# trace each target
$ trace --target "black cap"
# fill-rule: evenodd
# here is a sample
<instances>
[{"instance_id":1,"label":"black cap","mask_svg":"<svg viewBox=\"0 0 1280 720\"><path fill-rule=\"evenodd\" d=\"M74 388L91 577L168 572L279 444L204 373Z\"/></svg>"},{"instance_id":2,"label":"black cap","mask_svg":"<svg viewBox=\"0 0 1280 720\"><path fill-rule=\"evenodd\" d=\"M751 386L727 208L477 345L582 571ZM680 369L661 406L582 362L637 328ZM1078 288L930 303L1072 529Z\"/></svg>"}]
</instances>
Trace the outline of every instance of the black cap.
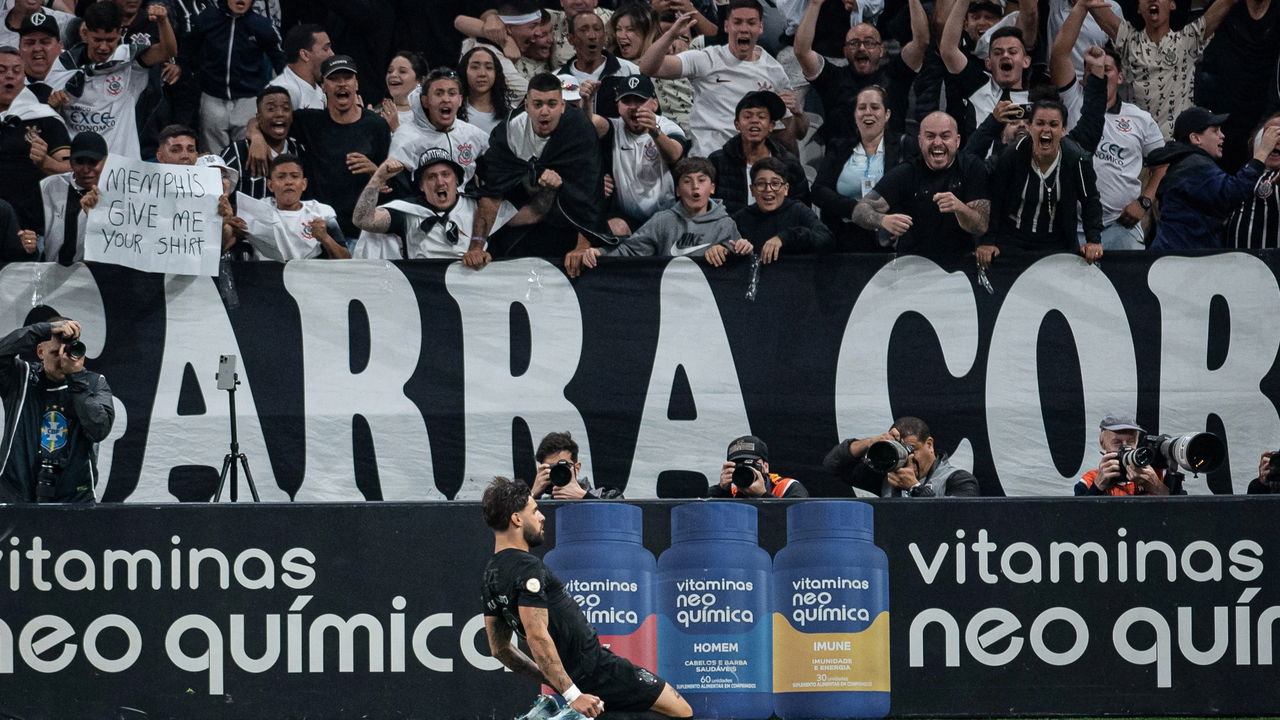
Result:
<instances>
[{"instance_id":1,"label":"black cap","mask_svg":"<svg viewBox=\"0 0 1280 720\"><path fill-rule=\"evenodd\" d=\"M326 78L330 75L336 72L348 72L353 74L357 74L357 67L354 59L346 55L334 55L324 61L321 66L321 74L322 78Z\"/></svg>"},{"instance_id":2,"label":"black cap","mask_svg":"<svg viewBox=\"0 0 1280 720\"><path fill-rule=\"evenodd\" d=\"M105 140L98 133L90 131L79 132L72 140L70 147L70 159L74 161L78 159L88 159L96 162L107 156L108 148Z\"/></svg>"},{"instance_id":3,"label":"black cap","mask_svg":"<svg viewBox=\"0 0 1280 720\"><path fill-rule=\"evenodd\" d=\"M1208 128L1214 126L1221 126L1229 117L1227 113L1215 114L1206 108L1199 106L1193 106L1179 113L1174 125L1173 136L1175 140L1182 142L1188 142L1190 133L1202 133Z\"/></svg>"},{"instance_id":4,"label":"black cap","mask_svg":"<svg viewBox=\"0 0 1280 720\"><path fill-rule=\"evenodd\" d=\"M656 98L656 92L652 81L649 77L642 75L632 75L616 79L616 94L618 101L627 96L636 96L646 99Z\"/></svg>"},{"instance_id":5,"label":"black cap","mask_svg":"<svg viewBox=\"0 0 1280 720\"><path fill-rule=\"evenodd\" d=\"M1137 424L1133 415L1121 413L1113 413L1105 416L1100 423L1100 429L1104 430L1113 431L1136 430L1141 432L1145 432L1141 426Z\"/></svg>"},{"instance_id":6,"label":"black cap","mask_svg":"<svg viewBox=\"0 0 1280 720\"><path fill-rule=\"evenodd\" d=\"M727 453L727 461L734 461L742 459L760 459L768 461L768 449L764 442L755 436L741 436L730 443Z\"/></svg>"},{"instance_id":7,"label":"black cap","mask_svg":"<svg viewBox=\"0 0 1280 720\"><path fill-rule=\"evenodd\" d=\"M768 110L772 121L778 121L785 115L786 107L779 95L771 91L765 90L751 91L743 96L735 108L735 119L744 109L753 108L764 108Z\"/></svg>"},{"instance_id":8,"label":"black cap","mask_svg":"<svg viewBox=\"0 0 1280 720\"><path fill-rule=\"evenodd\" d=\"M417 163L415 173L420 173L429 167L437 164L444 163L450 165L455 172L460 182L464 176L464 171L461 165L454 160L450 152L444 148L436 147L431 147L420 154Z\"/></svg>"},{"instance_id":9,"label":"black cap","mask_svg":"<svg viewBox=\"0 0 1280 720\"><path fill-rule=\"evenodd\" d=\"M32 14L23 20L18 31L18 36L24 36L39 32L45 33L57 40L60 36L57 20L52 15L42 12L37 12Z\"/></svg>"}]
</instances>

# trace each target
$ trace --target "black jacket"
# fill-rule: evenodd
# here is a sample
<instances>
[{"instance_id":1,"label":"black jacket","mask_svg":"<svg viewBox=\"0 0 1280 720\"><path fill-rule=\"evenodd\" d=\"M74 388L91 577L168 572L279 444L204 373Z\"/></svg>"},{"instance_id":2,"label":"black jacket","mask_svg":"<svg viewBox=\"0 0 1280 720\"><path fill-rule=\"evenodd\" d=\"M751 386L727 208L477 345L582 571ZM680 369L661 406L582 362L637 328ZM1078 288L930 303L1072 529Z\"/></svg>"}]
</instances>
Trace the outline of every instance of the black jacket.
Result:
<instances>
[{"instance_id":1,"label":"black jacket","mask_svg":"<svg viewBox=\"0 0 1280 720\"><path fill-rule=\"evenodd\" d=\"M994 245L1004 250L1053 251L1079 252L1077 225L1082 223L1086 242L1101 242L1102 212L1092 162L1092 154L1065 138L1060 144L1058 218L1059 232L1052 242L1044 246L1030 246L1024 241L1010 216L1021 202L1024 183L1030 181L1033 143L1028 136L1002 153L989 180L991 196L990 230L980 243Z\"/></svg>"},{"instance_id":2,"label":"black jacket","mask_svg":"<svg viewBox=\"0 0 1280 720\"><path fill-rule=\"evenodd\" d=\"M714 197L723 201L727 212L734 214L748 205L749 191L747 176L747 164L740 135L734 135L720 149L713 152L709 158L716 171ZM789 185L788 197L803 202L808 202L810 191L806 175L796 156L770 138L766 138L765 143L771 156L783 162L787 168L785 178Z\"/></svg>"},{"instance_id":3,"label":"black jacket","mask_svg":"<svg viewBox=\"0 0 1280 720\"><path fill-rule=\"evenodd\" d=\"M831 233L808 206L788 197L778 209L769 213L762 212L757 205L751 205L735 213L733 217L738 227L740 235L754 245L757 252L766 241L777 235L782 242L782 254L815 253L828 251L832 243Z\"/></svg>"},{"instance_id":4,"label":"black jacket","mask_svg":"<svg viewBox=\"0 0 1280 720\"><path fill-rule=\"evenodd\" d=\"M821 164L818 169L811 192L812 203L819 207L821 219L831 231L836 241L836 249L843 252L865 252L877 250L876 233L849 222L858 200L840 194L836 188L845 164L861 141L860 136L856 134L851 137L837 137L829 141ZM886 132L882 140L884 151L884 168L886 172L915 154L910 152L913 146L911 139L894 132Z\"/></svg>"},{"instance_id":5,"label":"black jacket","mask_svg":"<svg viewBox=\"0 0 1280 720\"><path fill-rule=\"evenodd\" d=\"M46 377L41 362L30 362L18 357L19 353L33 353L36 345L51 338L51 324L44 322L18 329L0 340L0 390L5 412L3 439L0 443L0 503L37 502L37 477L42 454L55 459L60 467L51 502L93 502L95 498L97 443L106 438L114 422L114 407L110 389L102 375L86 370L70 375L62 382L52 382Z\"/></svg>"},{"instance_id":6,"label":"black jacket","mask_svg":"<svg viewBox=\"0 0 1280 720\"><path fill-rule=\"evenodd\" d=\"M863 457L854 457L848 449L854 438L841 441L829 451L823 462L824 469L836 476L839 480L855 488L883 497L899 497L906 495L913 497L934 497L941 495L952 497L976 497L981 495L979 483L973 474L961 468L956 468L949 463L948 456L944 453L937 457L927 477L919 479L919 484L907 492L889 484L884 473L877 473L863 462Z\"/></svg>"}]
</instances>

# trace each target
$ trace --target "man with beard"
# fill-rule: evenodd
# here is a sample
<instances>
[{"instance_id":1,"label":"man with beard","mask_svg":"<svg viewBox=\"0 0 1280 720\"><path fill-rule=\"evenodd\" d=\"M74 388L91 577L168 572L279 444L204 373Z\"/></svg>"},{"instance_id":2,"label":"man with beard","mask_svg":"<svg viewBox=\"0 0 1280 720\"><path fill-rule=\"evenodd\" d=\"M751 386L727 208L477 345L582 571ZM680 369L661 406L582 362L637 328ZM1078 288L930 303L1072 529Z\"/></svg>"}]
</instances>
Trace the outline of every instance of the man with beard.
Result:
<instances>
[{"instance_id":1,"label":"man with beard","mask_svg":"<svg viewBox=\"0 0 1280 720\"><path fill-rule=\"evenodd\" d=\"M732 0L725 8L727 45L715 45L674 55L666 54L673 42L695 22L694 13L685 13L643 53L639 63L640 72L655 79L689 78L693 88L693 104L690 119L693 141L692 156L707 157L732 137L732 120L737 102L749 91L771 90L783 96L791 113L784 122L788 142L794 142L806 134L809 126L807 117L797 103L786 71L767 51L756 44L764 31L762 6L755 0Z\"/></svg>"},{"instance_id":2,"label":"man with beard","mask_svg":"<svg viewBox=\"0 0 1280 720\"><path fill-rule=\"evenodd\" d=\"M725 204L726 211L732 215L753 202L746 181L749 169L765 157L772 157L783 163L787 170L785 176L789 186L788 197L802 203L808 203L810 189L804 170L797 158L780 143L775 143L770 137L770 131L786 110L784 104L778 94L768 91L758 91L745 94L735 109L734 128L739 131L709 157L716 170L716 175L719 179L714 196Z\"/></svg>"},{"instance_id":3,"label":"man with beard","mask_svg":"<svg viewBox=\"0 0 1280 720\"><path fill-rule=\"evenodd\" d=\"M990 231L976 250L978 265L984 269L1003 251L1030 252L1072 251L1081 253L1090 265L1102 256L1101 233L1101 208L1090 154L1073 142L1064 143L1067 110L1057 101L1040 101L1032 107L1030 135L1004 151L991 178ZM1085 243L1078 243L1077 218L1083 227Z\"/></svg>"},{"instance_id":4,"label":"man with beard","mask_svg":"<svg viewBox=\"0 0 1280 720\"><path fill-rule=\"evenodd\" d=\"M1144 26L1141 30L1115 14L1105 0L1080 0L1089 3L1090 14L1111 39L1122 60L1122 70L1130 83L1134 104L1151 114L1167 138L1172 136L1175 118L1192 104L1195 91L1195 66L1217 28L1238 0L1215 0L1203 15L1175 32L1170 26L1170 14L1175 4L1175 0L1139 0ZM1235 68L1236 72L1250 73L1250 68Z\"/></svg>"},{"instance_id":5,"label":"man with beard","mask_svg":"<svg viewBox=\"0 0 1280 720\"><path fill-rule=\"evenodd\" d=\"M62 92L67 82L75 75L74 68L69 61L62 58L63 48L59 33L59 25L52 15L36 13L23 20L19 33L18 49L22 57L27 79L27 85L40 102L59 107L67 101L66 93Z\"/></svg>"},{"instance_id":6,"label":"man with beard","mask_svg":"<svg viewBox=\"0 0 1280 720\"><path fill-rule=\"evenodd\" d=\"M361 175L371 175L388 155L391 137L389 126L376 112L362 108L358 103L357 67L353 59L344 55L335 55L322 64L323 86L326 96L326 109L294 110L289 136L301 143L305 150L302 160L305 175L309 183L311 197L332 206L345 237L355 237L359 231L351 221L351 213L366 181ZM263 138L263 131L258 122L250 122L245 133L250 142L250 173L264 174L270 152Z\"/></svg>"},{"instance_id":7,"label":"man with beard","mask_svg":"<svg viewBox=\"0 0 1280 720\"><path fill-rule=\"evenodd\" d=\"M837 0L808 0L804 15L796 31L794 51L805 77L822 99L824 123L818 134L826 140L854 135L854 102L859 92L872 84L886 89L890 113L889 128L899 134L905 131L909 92L916 75L920 71L929 42L928 17L919 0L909 0L912 38L882 69L884 47L879 31L870 23L861 23L850 28L845 37L843 53L848 65L844 68L828 62L813 49L813 39L822 4Z\"/></svg>"},{"instance_id":8,"label":"man with beard","mask_svg":"<svg viewBox=\"0 0 1280 720\"><path fill-rule=\"evenodd\" d=\"M406 169L398 159L388 158L373 175L358 200L353 215L353 222L364 231L354 251L354 256L363 259L460 259L470 246L478 202L473 198L459 193L465 172L446 148L430 148L421 155L413 174L419 192L417 197L395 200L377 207L379 189ZM500 205L491 232L507 224L522 225L537 221L536 208L529 206L518 212L514 206L504 201Z\"/></svg>"},{"instance_id":9,"label":"man with beard","mask_svg":"<svg viewBox=\"0 0 1280 720\"><path fill-rule=\"evenodd\" d=\"M959 96L964 98L965 108L963 115L957 117L962 132L966 137L971 134L981 120L988 116L1000 100L1010 100L1017 105L1029 103L1024 75L1032 63L1021 30L1015 27L1000 28L992 34L988 54L984 65L960 49L959 43L963 28L964 5L956 1L944 27L939 43L939 52L949 74L947 82L950 94L953 85Z\"/></svg>"},{"instance_id":10,"label":"man with beard","mask_svg":"<svg viewBox=\"0 0 1280 720\"><path fill-rule=\"evenodd\" d=\"M523 112L495 128L490 145L480 165L481 199L470 247L462 260L468 267L481 268L492 259L485 246L501 201L505 199L520 209L531 203L545 203L550 194L549 211L544 220L518 237L509 237L498 254L510 257L561 257L590 246L585 233L595 233L604 206L595 128L578 108L567 107L562 95L562 82L554 75L545 72L531 78ZM576 277L581 253L566 258L566 271Z\"/></svg>"},{"instance_id":11,"label":"man with beard","mask_svg":"<svg viewBox=\"0 0 1280 720\"><path fill-rule=\"evenodd\" d=\"M293 118L293 109L289 90L278 86L270 85L258 93L257 102L256 126L260 131L271 160L283 153L301 157L302 153L299 143L289 136ZM247 171L249 155L249 140L245 138L227 146L221 153L222 158L239 176L238 191L257 199L264 199L268 193L266 176L253 174Z\"/></svg>"},{"instance_id":12,"label":"man with beard","mask_svg":"<svg viewBox=\"0 0 1280 720\"><path fill-rule=\"evenodd\" d=\"M404 166L412 168L428 148L443 148L449 152L452 160L464 170L463 186L469 183L475 175L477 159L489 148L489 133L457 117L464 101L459 78L455 71L446 68L431 71L423 81L422 87L411 91L407 98L413 114L413 122L403 123L393 134L389 156L398 160Z\"/></svg>"},{"instance_id":13,"label":"man with beard","mask_svg":"<svg viewBox=\"0 0 1280 720\"><path fill-rule=\"evenodd\" d=\"M1214 114L1204 108L1194 106L1180 113L1174 126L1174 141L1149 155L1148 164L1168 164L1169 168L1158 190L1161 216L1151 248L1166 250L1223 248L1223 223L1231 212L1251 195L1280 138L1280 125L1265 126L1255 144L1252 158L1234 175L1226 174L1215 162L1222 157L1224 138L1221 126L1227 119L1226 114Z\"/></svg>"},{"instance_id":14,"label":"man with beard","mask_svg":"<svg viewBox=\"0 0 1280 720\"><path fill-rule=\"evenodd\" d=\"M69 141L66 127L53 109L43 104L23 86L24 63L17 50L11 47L0 47L0 198L10 203L17 214L20 228L41 233L44 229L39 182L47 176L66 172Z\"/></svg>"},{"instance_id":15,"label":"man with beard","mask_svg":"<svg viewBox=\"0 0 1280 720\"><path fill-rule=\"evenodd\" d=\"M673 206L675 189L670 169L684 155L687 145L683 130L673 122L659 115L655 89L651 80L640 74L620 79L617 89L616 117L606 118L591 112L593 84L584 84L581 89L583 109L595 127L600 143L602 167L606 185L613 188L609 213L610 231L618 235L627 235L659 211Z\"/></svg>"},{"instance_id":16,"label":"man with beard","mask_svg":"<svg viewBox=\"0 0 1280 720\"><path fill-rule=\"evenodd\" d=\"M933 255L972 253L977 238L987 231L991 206L986 168L980 159L958 154L960 137L954 118L942 111L934 111L922 120L918 138L920 157L891 168L853 210L853 221L862 227L890 235L897 252Z\"/></svg>"},{"instance_id":17,"label":"man with beard","mask_svg":"<svg viewBox=\"0 0 1280 720\"><path fill-rule=\"evenodd\" d=\"M563 696L573 711L592 718L604 712L657 713L670 717L692 717L692 709L675 689L646 669L637 666L605 649L576 601L566 591L564 585L530 549L543 543L545 518L524 482L497 477L486 489L481 502L486 523L494 532L494 553L484 569L482 586L485 626L491 654L514 672L548 684ZM521 651L512 640L513 631L527 641L530 656Z\"/></svg>"}]
</instances>

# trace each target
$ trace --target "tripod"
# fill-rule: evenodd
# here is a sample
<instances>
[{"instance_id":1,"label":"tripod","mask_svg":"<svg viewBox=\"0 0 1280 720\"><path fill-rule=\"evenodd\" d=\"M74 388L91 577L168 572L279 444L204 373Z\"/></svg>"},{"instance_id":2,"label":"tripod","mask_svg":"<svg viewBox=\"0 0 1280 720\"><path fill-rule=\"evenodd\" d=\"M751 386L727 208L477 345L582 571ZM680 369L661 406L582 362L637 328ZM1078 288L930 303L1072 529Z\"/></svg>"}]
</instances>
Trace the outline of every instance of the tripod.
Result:
<instances>
[{"instance_id":1,"label":"tripod","mask_svg":"<svg viewBox=\"0 0 1280 720\"><path fill-rule=\"evenodd\" d=\"M237 374L233 374L233 382L227 390L229 394L230 410L230 443L229 452L224 458L218 487L213 502L219 502L229 473L231 480L229 500L237 503L238 477L238 469L243 468L245 477L254 502L261 502L251 473L246 455L240 451L237 430L237 418L235 396L236 388L240 383ZM239 464L239 468L236 463L237 459Z\"/></svg>"}]
</instances>

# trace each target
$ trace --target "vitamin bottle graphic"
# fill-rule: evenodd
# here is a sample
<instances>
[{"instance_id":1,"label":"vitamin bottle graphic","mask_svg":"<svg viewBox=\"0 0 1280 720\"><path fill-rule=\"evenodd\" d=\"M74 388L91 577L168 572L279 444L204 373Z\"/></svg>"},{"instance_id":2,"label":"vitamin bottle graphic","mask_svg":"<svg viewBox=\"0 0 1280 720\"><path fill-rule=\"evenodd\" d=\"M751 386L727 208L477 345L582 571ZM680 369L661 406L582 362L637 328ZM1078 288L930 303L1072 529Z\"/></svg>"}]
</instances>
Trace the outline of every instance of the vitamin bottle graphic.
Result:
<instances>
[{"instance_id":1,"label":"vitamin bottle graphic","mask_svg":"<svg viewBox=\"0 0 1280 720\"><path fill-rule=\"evenodd\" d=\"M888 563L885 553L873 544L873 507L858 501L812 501L791 505L787 513L787 545L775 557L773 580L773 680L775 712L783 720L807 718L859 718L884 717L890 709L890 686Z\"/></svg>"},{"instance_id":2,"label":"vitamin bottle graphic","mask_svg":"<svg viewBox=\"0 0 1280 720\"><path fill-rule=\"evenodd\" d=\"M659 557L659 673L691 704L696 718L732 718L742 720L770 718L773 710L769 611L771 563L768 553L758 546L756 507L739 501L703 502L674 507L671 518L671 547Z\"/></svg>"},{"instance_id":3,"label":"vitamin bottle graphic","mask_svg":"<svg viewBox=\"0 0 1280 720\"><path fill-rule=\"evenodd\" d=\"M545 563L565 584L566 590L582 608L588 620L599 632L601 643L617 654L644 668L655 668L657 663L656 626L657 569L654 557L642 544L642 510L636 506L611 502L584 501L563 506L554 512L556 547L545 555Z\"/></svg>"}]
</instances>

